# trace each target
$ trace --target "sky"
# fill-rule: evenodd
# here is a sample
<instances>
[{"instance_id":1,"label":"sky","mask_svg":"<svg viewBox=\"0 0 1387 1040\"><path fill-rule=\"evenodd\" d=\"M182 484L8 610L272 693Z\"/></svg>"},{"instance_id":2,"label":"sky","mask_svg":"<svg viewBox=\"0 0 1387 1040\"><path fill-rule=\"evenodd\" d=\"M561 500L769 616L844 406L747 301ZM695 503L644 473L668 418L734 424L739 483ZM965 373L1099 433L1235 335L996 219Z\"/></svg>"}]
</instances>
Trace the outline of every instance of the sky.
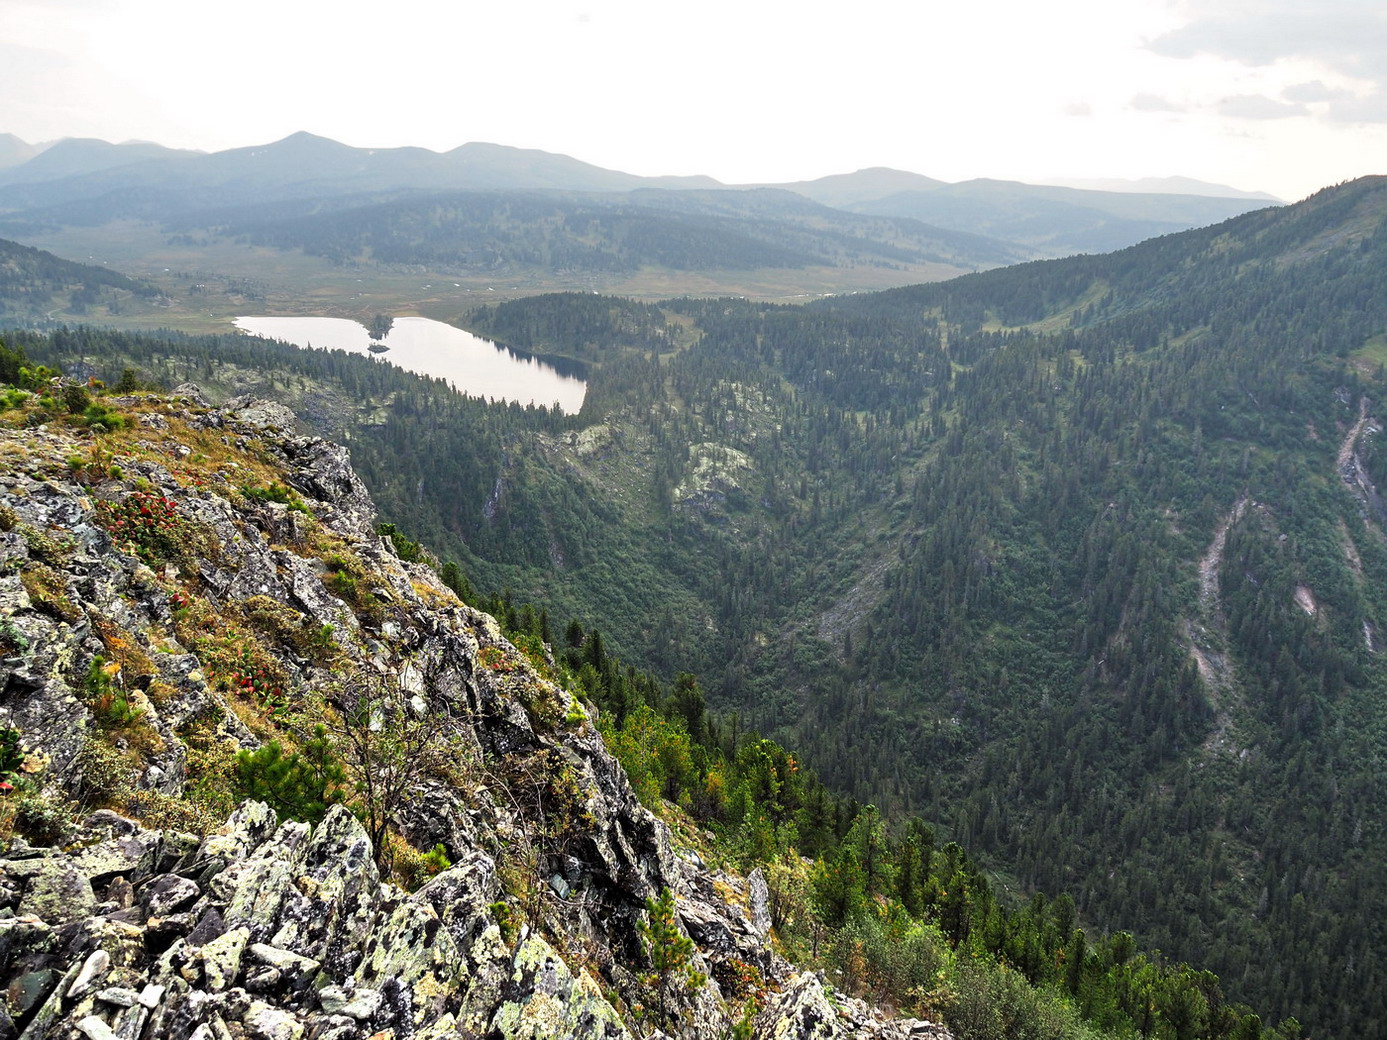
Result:
<instances>
[{"instance_id":1,"label":"sky","mask_svg":"<svg viewBox=\"0 0 1387 1040\"><path fill-rule=\"evenodd\" d=\"M1297 200L1325 186L1387 169L1387 5L1380 0L1303 0L858 0L852 3L769 0L391 0L0 0L0 129L33 143L68 137L156 141L167 146L208 150L264 144L302 129L360 147L420 146L443 152L471 140L542 149L637 174L707 174L729 184L801 180L884 165L954 182L980 176L1042 183L1057 178L1191 177Z\"/></svg>"}]
</instances>

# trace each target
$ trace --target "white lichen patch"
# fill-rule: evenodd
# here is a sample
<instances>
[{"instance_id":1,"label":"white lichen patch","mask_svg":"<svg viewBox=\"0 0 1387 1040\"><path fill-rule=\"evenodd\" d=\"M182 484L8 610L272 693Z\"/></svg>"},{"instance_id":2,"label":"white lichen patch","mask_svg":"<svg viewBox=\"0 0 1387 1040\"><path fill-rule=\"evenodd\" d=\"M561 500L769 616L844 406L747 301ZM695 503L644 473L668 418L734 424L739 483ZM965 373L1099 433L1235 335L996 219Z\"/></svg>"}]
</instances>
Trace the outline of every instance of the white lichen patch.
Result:
<instances>
[{"instance_id":1,"label":"white lichen patch","mask_svg":"<svg viewBox=\"0 0 1387 1040\"><path fill-rule=\"evenodd\" d=\"M712 495L722 495L731 490L741 490L740 475L753 471L752 462L747 454L728 446L710 442L704 442L690 446L689 469L686 477L673 491L674 501L687 501Z\"/></svg>"},{"instance_id":2,"label":"white lichen patch","mask_svg":"<svg viewBox=\"0 0 1387 1040\"><path fill-rule=\"evenodd\" d=\"M593 455L610 444L612 437L611 429L605 424L600 424L569 434L568 446L580 457Z\"/></svg>"}]
</instances>

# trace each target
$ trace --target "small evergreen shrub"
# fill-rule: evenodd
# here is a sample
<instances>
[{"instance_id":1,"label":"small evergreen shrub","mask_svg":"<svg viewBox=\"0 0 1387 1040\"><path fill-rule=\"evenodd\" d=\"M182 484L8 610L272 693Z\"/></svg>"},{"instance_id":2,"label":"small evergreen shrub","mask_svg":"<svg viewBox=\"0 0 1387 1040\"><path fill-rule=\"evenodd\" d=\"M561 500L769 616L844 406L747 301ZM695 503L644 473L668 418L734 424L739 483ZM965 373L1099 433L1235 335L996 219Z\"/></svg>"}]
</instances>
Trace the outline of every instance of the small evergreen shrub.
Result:
<instances>
[{"instance_id":1,"label":"small evergreen shrub","mask_svg":"<svg viewBox=\"0 0 1387 1040\"><path fill-rule=\"evenodd\" d=\"M274 808L281 817L315 823L321 820L330 806L344 800L348 793L346 772L341 761L337 758L325 728L319 725L297 751L286 752L280 741L271 741L259 749L239 751L236 760L236 775L239 796L262 801Z\"/></svg>"}]
</instances>

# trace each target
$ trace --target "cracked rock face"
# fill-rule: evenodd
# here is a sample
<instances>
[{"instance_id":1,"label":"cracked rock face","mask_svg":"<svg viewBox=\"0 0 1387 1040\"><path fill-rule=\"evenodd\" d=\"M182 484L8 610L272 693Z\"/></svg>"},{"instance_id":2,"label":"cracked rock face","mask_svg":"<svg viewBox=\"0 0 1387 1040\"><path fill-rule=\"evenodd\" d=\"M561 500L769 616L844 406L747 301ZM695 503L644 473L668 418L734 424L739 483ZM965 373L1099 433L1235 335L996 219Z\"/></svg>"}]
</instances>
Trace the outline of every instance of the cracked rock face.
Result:
<instances>
[{"instance_id":1,"label":"cracked rock face","mask_svg":"<svg viewBox=\"0 0 1387 1040\"><path fill-rule=\"evenodd\" d=\"M645 809L571 694L547 680L502 636L494 619L459 602L427 567L403 563L376 533L374 508L343 447L296 434L292 414L275 404L239 398L216 410L190 385L174 401L130 398L129 435L105 468L71 463L99 455L88 434L61 426L0 430L0 724L20 730L37 785L86 807L81 823L54 822L46 844L0 843L0 1039L319 1040L670 1036L725 1037L743 1010L712 981L734 962L759 968L770 991L754 1022L756 1036L944 1037L937 1026L886 1019L855 1000L827 997L815 976L799 974L773 951L765 878L715 874L674 850L667 827ZM362 673L394 682L412 718L426 720L447 759L412 786L387 823L420 851L440 846L451 864L406 892L381 873L381 851L353 812L336 804L315 824L285 819L254 800L214 819L187 810L189 787L213 750L227 760L274 737L273 724L250 713L238 677L244 650L275 678L286 701L352 707L340 677ZM697 944L693 967L710 980L693 993L671 992L665 1021L634 1014L654 1001L638 925L645 900L673 889L681 927ZM134 500L176 513L179 540L138 545L110 526L110 507ZM121 700L134 715L117 725L110 705Z\"/></svg>"},{"instance_id":2,"label":"cracked rock face","mask_svg":"<svg viewBox=\"0 0 1387 1040\"><path fill-rule=\"evenodd\" d=\"M25 859L0 860L0 874L18 893L20 912L0 919L0 972L10 995L9 1027L0 1018L0 1035L34 1037L119 1037L131 1040L237 1036L341 1038L491 1036L519 1040L566 1037L618 1040L647 1034L623 1015L615 981L562 949L572 936L543 937L527 929L507 940L497 916L502 894L492 858L475 850L410 894L378 879L366 833L350 811L335 805L317 827L278 819L263 804L246 802L215 835L196 844L126 822L129 840L151 851L95 890L77 865L112 814L93 814L71 851L47 850ZM763 949L779 991L771 994L754 1023L755 1037L947 1039L947 1032L926 1022L887 1019L858 1001L826 995L817 975L797 975ZM712 982L677 1005L672 1035L721 1037L731 1022ZM681 919L696 940L717 914L711 904L680 898ZM61 908L34 899L67 884L85 888L85 898ZM162 924L184 907L193 926L169 943ZM727 933L748 923L739 912L721 925ZM702 949L705 964L719 951Z\"/></svg>"}]
</instances>

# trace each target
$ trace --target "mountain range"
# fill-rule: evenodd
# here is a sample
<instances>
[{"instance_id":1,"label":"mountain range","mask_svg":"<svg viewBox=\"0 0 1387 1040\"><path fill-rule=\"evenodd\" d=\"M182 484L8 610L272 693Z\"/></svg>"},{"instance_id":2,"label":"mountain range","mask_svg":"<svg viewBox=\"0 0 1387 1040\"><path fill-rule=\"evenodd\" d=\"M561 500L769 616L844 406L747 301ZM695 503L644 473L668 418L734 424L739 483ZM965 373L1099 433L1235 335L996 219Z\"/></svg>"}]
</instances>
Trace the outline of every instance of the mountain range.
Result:
<instances>
[{"instance_id":1,"label":"mountain range","mask_svg":"<svg viewBox=\"0 0 1387 1040\"><path fill-rule=\"evenodd\" d=\"M78 138L56 142L26 160L0 167L0 230L31 243L35 230L64 226L90 226L127 218L186 221L202 211L316 200L339 210L404 194L418 198L438 193L641 193L645 199L713 189L735 196L766 187L791 192L837 210L921 222L915 234L967 233L996 240L975 255L959 257L948 273L998 265L998 256L1020 258L1112 249L1155 235L1210 223L1275 201L1266 197L1097 191L982 180L951 184L900 171L872 169L811 181L774 185L726 186L709 177L642 177L597 167L566 156L475 142L442 154L419 148L362 149L301 132L270 144L208 154L181 152L146 143L111 144ZM23 143L13 138L6 155L23 156ZM856 236L872 240L875 233L860 230Z\"/></svg>"}]
</instances>

